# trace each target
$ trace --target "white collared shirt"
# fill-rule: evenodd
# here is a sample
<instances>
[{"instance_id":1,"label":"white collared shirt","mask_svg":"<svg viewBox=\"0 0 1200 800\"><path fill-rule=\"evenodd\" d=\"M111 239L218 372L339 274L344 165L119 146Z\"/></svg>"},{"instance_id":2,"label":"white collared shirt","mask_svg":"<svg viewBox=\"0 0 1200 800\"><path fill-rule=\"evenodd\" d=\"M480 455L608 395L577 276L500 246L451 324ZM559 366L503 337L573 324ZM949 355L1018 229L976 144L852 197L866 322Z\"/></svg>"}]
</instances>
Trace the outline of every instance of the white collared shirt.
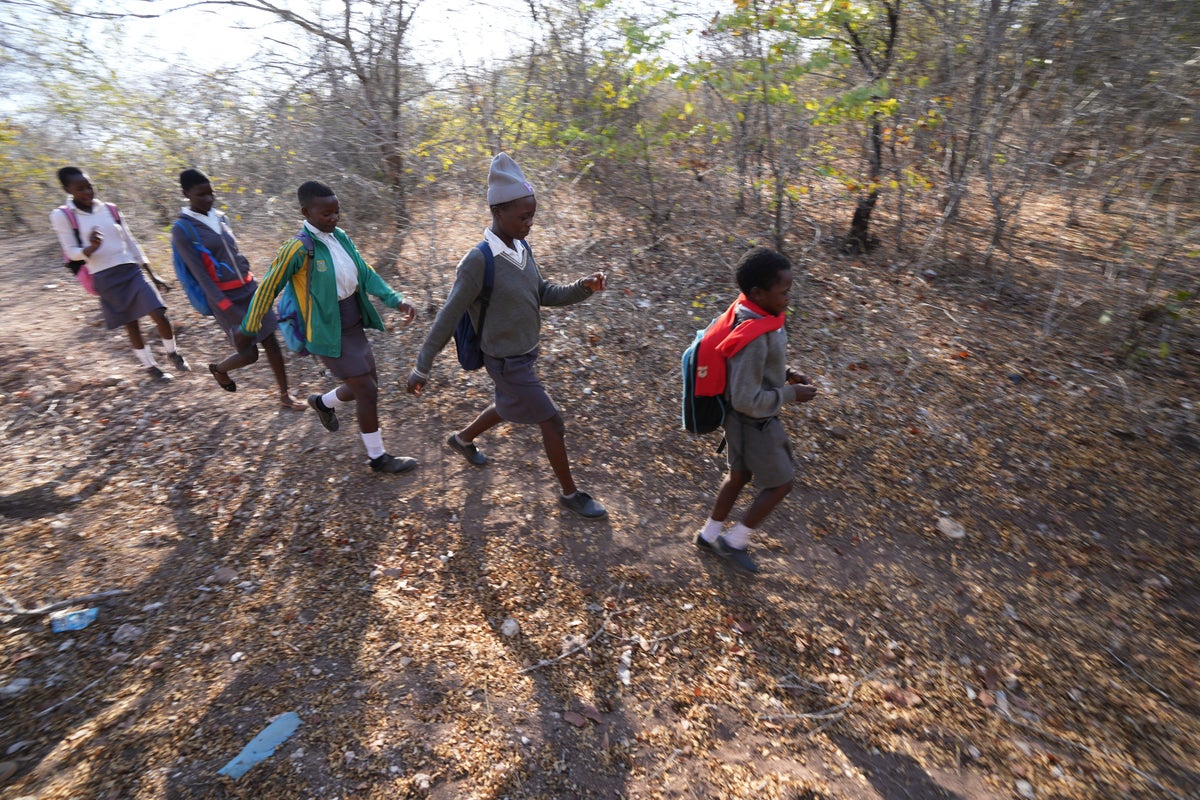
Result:
<instances>
[{"instance_id":1,"label":"white collared shirt","mask_svg":"<svg viewBox=\"0 0 1200 800\"><path fill-rule=\"evenodd\" d=\"M354 260L341 243L332 233L325 233L317 229L306 220L304 226L314 237L326 245L330 253L335 273L339 302L355 294L358 288L357 266Z\"/></svg>"},{"instance_id":2,"label":"white collared shirt","mask_svg":"<svg viewBox=\"0 0 1200 800\"><path fill-rule=\"evenodd\" d=\"M139 245L126 230L124 223L118 224L104 202L94 199L91 211L81 210L69 196L66 203L73 209L78 225L79 238L77 242L69 221L65 215L56 209L49 217L63 250L71 259L86 260L88 269L92 274L126 263L143 264L147 261ZM89 256L84 256L82 250L89 245L92 230L98 230L103 236L102 244Z\"/></svg>"},{"instance_id":3,"label":"white collared shirt","mask_svg":"<svg viewBox=\"0 0 1200 800\"><path fill-rule=\"evenodd\" d=\"M518 240L513 240L514 248L509 247L489 227L484 230L484 236L494 256L506 256L514 265L523 270L526 264L527 248Z\"/></svg>"},{"instance_id":4,"label":"white collared shirt","mask_svg":"<svg viewBox=\"0 0 1200 800\"><path fill-rule=\"evenodd\" d=\"M212 208L206 215L202 215L194 211L187 206L182 207L182 213L191 218L204 223L217 234L222 234L222 218L224 215Z\"/></svg>"}]
</instances>

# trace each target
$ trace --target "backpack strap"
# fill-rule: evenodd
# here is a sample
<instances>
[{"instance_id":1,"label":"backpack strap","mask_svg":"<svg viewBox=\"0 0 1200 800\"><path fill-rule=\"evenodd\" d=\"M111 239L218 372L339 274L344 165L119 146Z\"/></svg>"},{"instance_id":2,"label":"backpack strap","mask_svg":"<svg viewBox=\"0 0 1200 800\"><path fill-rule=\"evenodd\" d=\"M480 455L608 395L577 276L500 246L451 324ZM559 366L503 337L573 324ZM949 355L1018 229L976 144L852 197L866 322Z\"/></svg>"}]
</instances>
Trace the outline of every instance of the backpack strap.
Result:
<instances>
[{"instance_id":1,"label":"backpack strap","mask_svg":"<svg viewBox=\"0 0 1200 800\"><path fill-rule=\"evenodd\" d=\"M108 209L116 224L119 226L123 224L118 210L115 204L106 202L104 204Z\"/></svg>"},{"instance_id":2,"label":"backpack strap","mask_svg":"<svg viewBox=\"0 0 1200 800\"><path fill-rule=\"evenodd\" d=\"M495 268L495 261L489 245L486 240L476 246L481 252L485 259L484 283L479 297L481 305L479 324L475 333L482 339L483 327L494 286Z\"/></svg>"},{"instance_id":3,"label":"backpack strap","mask_svg":"<svg viewBox=\"0 0 1200 800\"><path fill-rule=\"evenodd\" d=\"M74 233L76 240L78 246L83 247L79 229L78 221L73 209L68 204L64 204L57 209L62 213L68 221Z\"/></svg>"}]
</instances>

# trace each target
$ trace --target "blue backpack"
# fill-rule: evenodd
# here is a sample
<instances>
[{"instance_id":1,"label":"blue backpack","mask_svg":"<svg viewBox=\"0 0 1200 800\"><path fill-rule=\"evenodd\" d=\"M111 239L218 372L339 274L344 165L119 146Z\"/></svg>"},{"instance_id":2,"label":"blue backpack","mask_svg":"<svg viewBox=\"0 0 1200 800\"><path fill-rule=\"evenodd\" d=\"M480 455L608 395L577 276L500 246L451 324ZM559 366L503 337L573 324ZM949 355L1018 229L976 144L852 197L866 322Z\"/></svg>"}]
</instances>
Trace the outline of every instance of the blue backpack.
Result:
<instances>
[{"instance_id":1,"label":"blue backpack","mask_svg":"<svg viewBox=\"0 0 1200 800\"><path fill-rule=\"evenodd\" d=\"M197 229L188 221L180 217L174 224L186 233L217 288L222 291L243 286L246 282L234 267L217 259L200 241ZM202 315L209 316L213 315L205 294L199 282L191 272L174 246L172 250L175 274L193 308Z\"/></svg>"},{"instance_id":2,"label":"blue backpack","mask_svg":"<svg viewBox=\"0 0 1200 800\"><path fill-rule=\"evenodd\" d=\"M280 295L277 306L278 326L289 349L302 355L308 355L305 323L291 281L289 281ZM302 228L294 238L300 241L305 251L304 269L310 269L314 256L314 242L308 231ZM311 272L306 283L311 305Z\"/></svg>"}]
</instances>

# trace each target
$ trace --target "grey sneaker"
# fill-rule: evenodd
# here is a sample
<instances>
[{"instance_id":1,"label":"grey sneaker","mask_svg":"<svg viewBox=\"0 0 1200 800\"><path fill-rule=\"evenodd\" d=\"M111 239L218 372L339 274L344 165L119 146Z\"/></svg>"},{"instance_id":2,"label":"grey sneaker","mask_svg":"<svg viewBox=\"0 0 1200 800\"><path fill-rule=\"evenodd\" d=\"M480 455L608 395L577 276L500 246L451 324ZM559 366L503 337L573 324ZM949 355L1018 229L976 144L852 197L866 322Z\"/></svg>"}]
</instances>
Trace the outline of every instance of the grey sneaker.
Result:
<instances>
[{"instance_id":1,"label":"grey sneaker","mask_svg":"<svg viewBox=\"0 0 1200 800\"><path fill-rule=\"evenodd\" d=\"M749 556L747 548L736 548L728 545L723 535L718 535L712 549L719 555L745 571L756 574L760 571L758 566Z\"/></svg>"},{"instance_id":2,"label":"grey sneaker","mask_svg":"<svg viewBox=\"0 0 1200 800\"><path fill-rule=\"evenodd\" d=\"M335 410L329 408L323 403L319 394L313 394L308 396L307 401L308 405L314 409L318 415L319 420L323 426L329 431L337 431L339 427L339 422Z\"/></svg>"},{"instance_id":3,"label":"grey sneaker","mask_svg":"<svg viewBox=\"0 0 1200 800\"><path fill-rule=\"evenodd\" d=\"M447 442L449 447L457 452L461 455L471 464L477 466L482 466L486 464L488 460L486 456L480 452L473 442L464 444L460 444L455 433L450 433Z\"/></svg>"},{"instance_id":4,"label":"grey sneaker","mask_svg":"<svg viewBox=\"0 0 1200 800\"><path fill-rule=\"evenodd\" d=\"M408 457L396 457L386 453L376 458L369 460L369 465L373 471L383 473L401 473L410 471L416 467L418 463L415 459Z\"/></svg>"},{"instance_id":5,"label":"grey sneaker","mask_svg":"<svg viewBox=\"0 0 1200 800\"><path fill-rule=\"evenodd\" d=\"M568 498L560 494L559 503L565 508L586 519L601 519L607 516L607 510L584 491L577 491L572 497Z\"/></svg>"}]
</instances>

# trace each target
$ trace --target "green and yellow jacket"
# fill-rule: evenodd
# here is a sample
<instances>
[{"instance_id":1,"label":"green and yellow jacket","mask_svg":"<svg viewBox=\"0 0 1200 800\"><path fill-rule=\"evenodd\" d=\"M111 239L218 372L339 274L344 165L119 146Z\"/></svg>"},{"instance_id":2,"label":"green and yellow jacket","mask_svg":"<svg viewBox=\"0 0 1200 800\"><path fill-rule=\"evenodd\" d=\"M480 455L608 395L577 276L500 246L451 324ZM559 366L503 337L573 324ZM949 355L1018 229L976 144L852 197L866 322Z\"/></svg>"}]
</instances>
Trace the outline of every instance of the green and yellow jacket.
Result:
<instances>
[{"instance_id":1,"label":"green and yellow jacket","mask_svg":"<svg viewBox=\"0 0 1200 800\"><path fill-rule=\"evenodd\" d=\"M341 356L341 322L338 304L335 271L328 247L313 236L314 252L310 269L303 242L292 236L280 246L271 265L257 287L240 329L247 336L254 337L260 328L264 317L289 281L305 324L307 349L314 354L335 358ZM367 296L374 295L390 308L397 308L403 300L402 294L392 289L364 260L348 235L337 227L333 234L352 257L357 267L358 283L357 296L364 327L384 330L383 320Z\"/></svg>"}]
</instances>

